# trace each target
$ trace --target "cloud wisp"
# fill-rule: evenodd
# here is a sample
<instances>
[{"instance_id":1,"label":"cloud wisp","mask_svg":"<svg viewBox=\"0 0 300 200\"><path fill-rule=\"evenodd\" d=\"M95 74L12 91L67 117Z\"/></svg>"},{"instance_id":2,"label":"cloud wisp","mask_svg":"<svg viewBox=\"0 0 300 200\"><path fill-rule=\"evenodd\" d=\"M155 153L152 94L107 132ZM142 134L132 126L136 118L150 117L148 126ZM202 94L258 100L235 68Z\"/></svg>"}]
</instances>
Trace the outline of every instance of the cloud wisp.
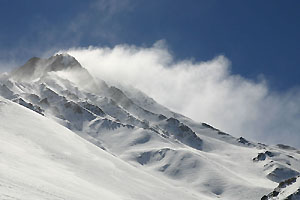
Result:
<instances>
[{"instance_id":1,"label":"cloud wisp","mask_svg":"<svg viewBox=\"0 0 300 200\"><path fill-rule=\"evenodd\" d=\"M227 58L221 55L209 61L201 62L195 62L191 60L186 60L176 61L170 52L165 46L163 42L159 41L151 47L139 47L127 45L118 45L113 48L101 47L75 48L64 51L72 55L95 76L112 83L117 82L131 85L141 90L153 98L160 103L175 111L183 114L197 121L208 123L235 136L243 136L250 139L271 144L284 143L300 147L300 92L296 89L292 89L284 93L277 93L269 88L265 80L256 81L247 79L239 75L235 75L231 73L230 68L231 63Z\"/></svg>"}]
</instances>

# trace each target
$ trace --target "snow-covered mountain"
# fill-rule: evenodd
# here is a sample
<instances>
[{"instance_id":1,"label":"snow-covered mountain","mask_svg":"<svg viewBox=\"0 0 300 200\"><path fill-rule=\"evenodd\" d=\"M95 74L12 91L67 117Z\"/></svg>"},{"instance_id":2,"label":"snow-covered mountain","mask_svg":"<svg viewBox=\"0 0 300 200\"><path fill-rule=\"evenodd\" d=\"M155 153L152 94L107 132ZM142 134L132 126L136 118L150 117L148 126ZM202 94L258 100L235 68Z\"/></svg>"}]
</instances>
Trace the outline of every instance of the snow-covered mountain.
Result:
<instances>
[{"instance_id":1,"label":"snow-covered mountain","mask_svg":"<svg viewBox=\"0 0 300 200\"><path fill-rule=\"evenodd\" d=\"M72 56L65 54L58 54L47 59L33 58L15 71L0 75L0 199L137 199L226 199L230 200L251 199L299 199L300 181L300 150L282 144L274 146L251 142L242 137L236 138L205 123L198 123L159 104L142 92L132 87L111 85L94 77Z\"/></svg>"}]
</instances>

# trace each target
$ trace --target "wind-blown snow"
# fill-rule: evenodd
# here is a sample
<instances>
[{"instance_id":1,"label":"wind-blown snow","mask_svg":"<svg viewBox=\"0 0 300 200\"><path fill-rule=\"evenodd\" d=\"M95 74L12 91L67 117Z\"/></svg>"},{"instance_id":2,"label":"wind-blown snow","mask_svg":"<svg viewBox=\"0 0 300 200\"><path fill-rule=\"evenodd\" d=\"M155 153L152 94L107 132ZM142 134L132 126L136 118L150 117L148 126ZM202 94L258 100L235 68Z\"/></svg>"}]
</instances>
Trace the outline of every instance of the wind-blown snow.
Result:
<instances>
[{"instance_id":1,"label":"wind-blown snow","mask_svg":"<svg viewBox=\"0 0 300 200\"><path fill-rule=\"evenodd\" d=\"M230 68L230 61L222 55L208 61L202 62L195 61L191 59L177 61L160 40L154 46L149 48L124 45L118 45L112 48L97 47L68 49L64 51L76 57L82 65L88 69L95 76L111 82L119 81L122 85L127 84L132 85L155 99L162 104L197 121L204 121L236 136L243 136L258 141L264 141L270 144L284 143L299 147L300 136L298 133L300 129L300 105L299 107L300 95L299 90L295 89L285 92L279 93L269 88L267 81L262 78L255 80L250 80L238 75L232 74ZM233 64L233 67L240 67Z\"/></svg>"},{"instance_id":2,"label":"wind-blown snow","mask_svg":"<svg viewBox=\"0 0 300 200\"><path fill-rule=\"evenodd\" d=\"M7 199L19 198L24 199L212 199L220 198L226 200L258 199L274 190L278 183L299 175L300 171L300 151L287 145L268 146L250 141L242 137L236 138L205 123L196 122L161 105L141 91L125 85L110 86L105 81L93 78L73 57L70 65L76 64L76 67L54 65L59 67L52 67L40 77L32 80L30 76L24 80L9 74L3 75L0 80L0 194L0 198ZM48 58L53 63L60 63L67 54ZM27 63L18 70L28 72L25 68L31 69ZM81 84L88 80L90 84Z\"/></svg>"}]
</instances>

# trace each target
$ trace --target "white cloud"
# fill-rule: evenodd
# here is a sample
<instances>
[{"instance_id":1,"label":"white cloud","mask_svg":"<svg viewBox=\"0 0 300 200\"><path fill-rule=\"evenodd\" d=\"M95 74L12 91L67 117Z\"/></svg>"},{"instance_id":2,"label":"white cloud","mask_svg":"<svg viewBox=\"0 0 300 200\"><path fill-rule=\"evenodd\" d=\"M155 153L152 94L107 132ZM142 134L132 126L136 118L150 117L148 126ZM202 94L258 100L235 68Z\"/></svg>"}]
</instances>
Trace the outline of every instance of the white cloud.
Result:
<instances>
[{"instance_id":1,"label":"white cloud","mask_svg":"<svg viewBox=\"0 0 300 200\"><path fill-rule=\"evenodd\" d=\"M112 48L97 47L83 48L78 48L67 50L67 52L75 57L85 67L94 75L110 82L117 81L123 83L132 85L141 90L162 104L197 121L206 122L224 131L236 136L243 136L255 140L268 143L285 143L300 147L300 92L296 89L283 93L276 93L271 91L264 80L258 81L250 80L238 75L231 74L230 69L230 62L225 56L219 56L210 61L202 62L194 62L190 60L174 61L173 57L161 41L148 48L125 45L119 45Z\"/></svg>"}]
</instances>

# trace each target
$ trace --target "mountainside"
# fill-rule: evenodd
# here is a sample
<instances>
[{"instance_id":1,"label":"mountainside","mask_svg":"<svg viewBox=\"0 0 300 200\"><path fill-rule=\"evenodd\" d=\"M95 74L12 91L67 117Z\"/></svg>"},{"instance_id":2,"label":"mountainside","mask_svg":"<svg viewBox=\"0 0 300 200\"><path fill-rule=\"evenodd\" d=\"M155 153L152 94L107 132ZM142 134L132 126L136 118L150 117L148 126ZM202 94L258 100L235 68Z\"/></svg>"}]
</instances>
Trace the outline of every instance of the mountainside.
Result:
<instances>
[{"instance_id":1,"label":"mountainside","mask_svg":"<svg viewBox=\"0 0 300 200\"><path fill-rule=\"evenodd\" d=\"M81 138L66 128L51 120L15 104L0 97L0 109L1 113L0 118L1 122L0 131L0 199L49 199L53 200L64 199L80 200L87 199L93 200L98 199L173 199L179 198L184 199L198 199L187 191L179 191L167 181L163 181L131 166L120 159L100 149Z\"/></svg>"},{"instance_id":2,"label":"mountainside","mask_svg":"<svg viewBox=\"0 0 300 200\"><path fill-rule=\"evenodd\" d=\"M205 199L238 199L299 199L300 150L284 145L268 146L264 144L251 142L243 138L236 138L205 123L198 123L159 104L142 92L128 86L113 86L90 75L75 58L66 54L59 54L46 59L32 58L27 63L11 73L0 76L0 143L0 199L7 199Z\"/></svg>"}]
</instances>

